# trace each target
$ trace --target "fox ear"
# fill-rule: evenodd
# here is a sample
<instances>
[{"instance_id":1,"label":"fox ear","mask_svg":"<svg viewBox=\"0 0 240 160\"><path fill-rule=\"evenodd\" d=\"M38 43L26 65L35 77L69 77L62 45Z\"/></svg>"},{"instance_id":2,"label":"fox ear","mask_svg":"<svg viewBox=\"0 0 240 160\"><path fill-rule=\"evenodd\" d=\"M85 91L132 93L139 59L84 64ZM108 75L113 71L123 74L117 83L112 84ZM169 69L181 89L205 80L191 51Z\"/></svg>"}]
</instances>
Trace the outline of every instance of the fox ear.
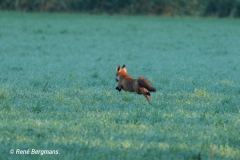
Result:
<instances>
[{"instance_id":1,"label":"fox ear","mask_svg":"<svg viewBox=\"0 0 240 160\"><path fill-rule=\"evenodd\" d=\"M123 71L124 69L126 73L127 71L125 63L122 67Z\"/></svg>"},{"instance_id":2,"label":"fox ear","mask_svg":"<svg viewBox=\"0 0 240 160\"><path fill-rule=\"evenodd\" d=\"M120 65L117 65L116 70L117 71L121 70L120 69Z\"/></svg>"}]
</instances>

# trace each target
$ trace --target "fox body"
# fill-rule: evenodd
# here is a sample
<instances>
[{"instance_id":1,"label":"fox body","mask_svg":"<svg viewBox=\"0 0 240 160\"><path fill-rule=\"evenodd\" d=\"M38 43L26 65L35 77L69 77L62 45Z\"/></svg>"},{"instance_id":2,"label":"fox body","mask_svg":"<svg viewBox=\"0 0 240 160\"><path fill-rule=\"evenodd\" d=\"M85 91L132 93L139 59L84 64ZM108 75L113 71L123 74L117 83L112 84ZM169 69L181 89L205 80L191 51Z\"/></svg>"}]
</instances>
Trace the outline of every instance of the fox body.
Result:
<instances>
[{"instance_id":1,"label":"fox body","mask_svg":"<svg viewBox=\"0 0 240 160\"><path fill-rule=\"evenodd\" d=\"M116 69L116 81L118 82L118 86L115 88L120 92L122 88L124 91L135 92L138 94L142 94L145 96L149 103L151 103L150 98L150 92L155 92L156 90L146 78L142 77L142 76L136 79L132 78L128 73L127 75L127 70L125 65L123 65L121 69L119 65L118 65Z\"/></svg>"}]
</instances>

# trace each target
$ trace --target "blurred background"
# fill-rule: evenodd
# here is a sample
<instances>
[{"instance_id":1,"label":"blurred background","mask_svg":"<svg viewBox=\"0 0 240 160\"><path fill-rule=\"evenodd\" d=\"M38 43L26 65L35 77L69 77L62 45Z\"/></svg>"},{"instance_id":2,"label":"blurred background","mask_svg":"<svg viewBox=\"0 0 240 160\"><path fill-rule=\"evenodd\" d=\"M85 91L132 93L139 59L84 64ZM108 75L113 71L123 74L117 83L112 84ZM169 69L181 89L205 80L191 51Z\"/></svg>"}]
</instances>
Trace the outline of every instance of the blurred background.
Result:
<instances>
[{"instance_id":1,"label":"blurred background","mask_svg":"<svg viewBox=\"0 0 240 160\"><path fill-rule=\"evenodd\" d=\"M79 12L97 14L133 14L150 15L154 15L183 16L206 16L229 17L240 17L240 0L0 0L0 10L14 10L32 12Z\"/></svg>"}]
</instances>

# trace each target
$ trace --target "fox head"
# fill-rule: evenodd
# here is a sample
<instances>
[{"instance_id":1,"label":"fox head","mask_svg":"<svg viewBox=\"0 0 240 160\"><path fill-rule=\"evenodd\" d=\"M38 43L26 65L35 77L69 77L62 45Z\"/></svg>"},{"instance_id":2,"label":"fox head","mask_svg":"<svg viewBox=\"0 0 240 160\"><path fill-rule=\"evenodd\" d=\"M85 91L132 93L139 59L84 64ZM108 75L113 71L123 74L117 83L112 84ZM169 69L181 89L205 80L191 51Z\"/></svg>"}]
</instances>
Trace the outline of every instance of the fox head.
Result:
<instances>
[{"instance_id":1,"label":"fox head","mask_svg":"<svg viewBox=\"0 0 240 160\"><path fill-rule=\"evenodd\" d=\"M125 63L122 67L121 69L119 64L116 68L116 78L115 79L117 83L119 80L119 75L123 73L126 73L127 71Z\"/></svg>"}]
</instances>

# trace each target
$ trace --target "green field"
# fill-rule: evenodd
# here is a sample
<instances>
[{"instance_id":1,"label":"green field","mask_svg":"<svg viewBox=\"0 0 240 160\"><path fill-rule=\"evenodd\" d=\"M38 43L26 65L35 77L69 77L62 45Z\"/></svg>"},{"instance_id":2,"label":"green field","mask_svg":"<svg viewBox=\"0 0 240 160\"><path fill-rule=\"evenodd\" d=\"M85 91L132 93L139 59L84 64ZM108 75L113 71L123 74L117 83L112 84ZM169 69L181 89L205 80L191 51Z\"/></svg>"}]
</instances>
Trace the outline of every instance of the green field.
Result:
<instances>
[{"instance_id":1,"label":"green field","mask_svg":"<svg viewBox=\"0 0 240 160\"><path fill-rule=\"evenodd\" d=\"M172 159L176 160L195 159L224 159L235 160L240 159L240 34L240 21L236 19L198 18L180 17L126 16L71 14L6 12L0 11L0 18L0 159L85 159L89 160L98 159ZM115 69L118 64L126 64L128 73L134 77L143 76L149 79L158 92L151 94L152 105L149 105L144 96L132 93L116 91ZM49 155L31 154L32 149L39 150L58 150L58 155ZM28 155L16 155L16 149L31 151ZM14 154L10 154L10 149L14 149Z\"/></svg>"}]
</instances>

